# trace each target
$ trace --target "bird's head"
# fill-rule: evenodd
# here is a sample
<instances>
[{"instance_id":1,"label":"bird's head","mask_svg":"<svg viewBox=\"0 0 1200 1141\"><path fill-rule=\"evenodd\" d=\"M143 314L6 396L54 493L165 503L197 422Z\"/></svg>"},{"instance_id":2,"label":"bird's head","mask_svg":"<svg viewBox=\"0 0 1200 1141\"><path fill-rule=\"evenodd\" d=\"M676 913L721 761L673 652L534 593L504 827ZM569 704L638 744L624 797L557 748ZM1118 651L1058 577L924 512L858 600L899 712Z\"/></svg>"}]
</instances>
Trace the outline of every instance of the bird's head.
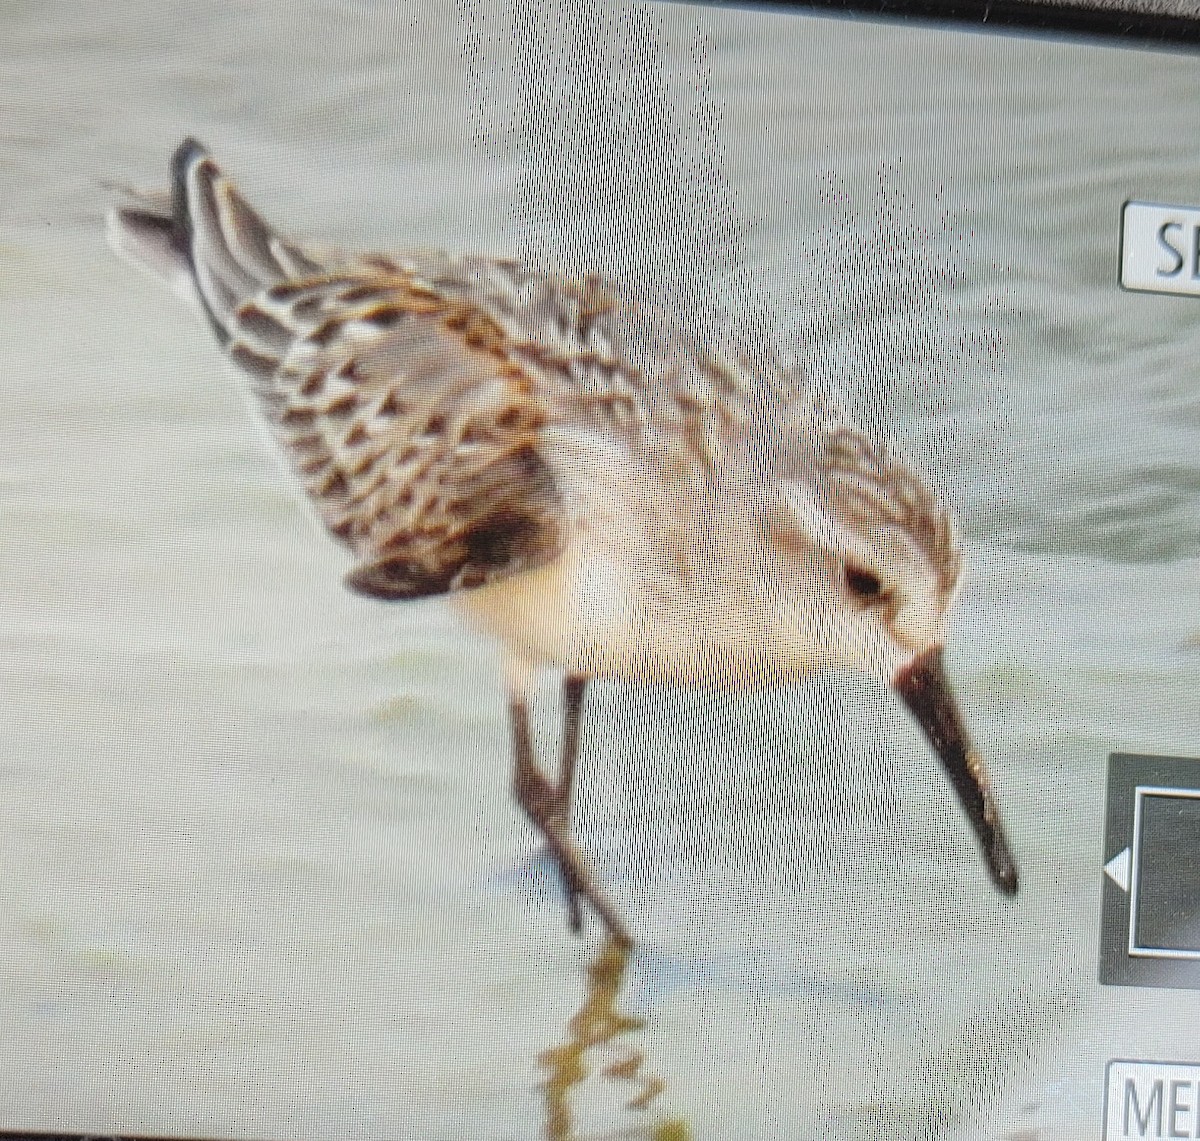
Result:
<instances>
[{"instance_id":1,"label":"bird's head","mask_svg":"<svg viewBox=\"0 0 1200 1141\"><path fill-rule=\"evenodd\" d=\"M841 426L816 436L803 464L780 480L782 500L769 537L789 580L805 588L781 590L790 622L807 628L835 663L870 672L894 690L912 714L939 757L981 843L992 879L1004 894L1015 894L1018 878L983 764L969 736L943 667L946 614L956 596L962 573L961 552L953 519L915 472L888 454L885 448L852 428Z\"/></svg>"}]
</instances>

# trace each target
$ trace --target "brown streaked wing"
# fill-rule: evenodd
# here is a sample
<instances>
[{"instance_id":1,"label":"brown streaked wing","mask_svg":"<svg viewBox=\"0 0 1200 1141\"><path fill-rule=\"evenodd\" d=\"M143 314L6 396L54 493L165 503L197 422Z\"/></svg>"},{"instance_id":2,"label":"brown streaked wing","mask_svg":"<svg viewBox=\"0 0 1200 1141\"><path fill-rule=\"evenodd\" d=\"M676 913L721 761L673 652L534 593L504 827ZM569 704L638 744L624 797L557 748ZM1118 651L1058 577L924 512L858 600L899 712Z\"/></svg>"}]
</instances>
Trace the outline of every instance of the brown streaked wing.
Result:
<instances>
[{"instance_id":1,"label":"brown streaked wing","mask_svg":"<svg viewBox=\"0 0 1200 1141\"><path fill-rule=\"evenodd\" d=\"M346 578L351 589L379 598L407 599L482 586L553 560L563 547L562 507L553 476L537 446L546 415L527 374L508 359L504 332L477 308L414 283L397 265L336 270L326 276L276 285L240 307L231 326L230 356L246 370L286 452L330 530L350 547L360 563Z\"/></svg>"}]
</instances>

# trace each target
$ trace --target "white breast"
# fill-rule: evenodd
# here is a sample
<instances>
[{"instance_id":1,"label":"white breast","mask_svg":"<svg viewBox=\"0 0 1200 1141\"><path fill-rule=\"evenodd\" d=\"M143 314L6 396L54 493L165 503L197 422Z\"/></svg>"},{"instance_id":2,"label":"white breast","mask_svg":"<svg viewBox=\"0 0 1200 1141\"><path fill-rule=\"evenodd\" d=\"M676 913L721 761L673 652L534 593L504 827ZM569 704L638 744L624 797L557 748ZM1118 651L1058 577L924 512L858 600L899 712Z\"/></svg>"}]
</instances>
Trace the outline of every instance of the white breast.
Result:
<instances>
[{"instance_id":1,"label":"white breast","mask_svg":"<svg viewBox=\"0 0 1200 1141\"><path fill-rule=\"evenodd\" d=\"M528 663L591 676L692 684L744 685L767 680L781 681L807 673L819 663L820 652L806 636L797 641L784 635L770 609L730 593L714 594L705 582L676 577L648 584L633 560L618 558L610 548L575 543L556 563L455 598L456 607L471 624L501 641L510 652Z\"/></svg>"}]
</instances>

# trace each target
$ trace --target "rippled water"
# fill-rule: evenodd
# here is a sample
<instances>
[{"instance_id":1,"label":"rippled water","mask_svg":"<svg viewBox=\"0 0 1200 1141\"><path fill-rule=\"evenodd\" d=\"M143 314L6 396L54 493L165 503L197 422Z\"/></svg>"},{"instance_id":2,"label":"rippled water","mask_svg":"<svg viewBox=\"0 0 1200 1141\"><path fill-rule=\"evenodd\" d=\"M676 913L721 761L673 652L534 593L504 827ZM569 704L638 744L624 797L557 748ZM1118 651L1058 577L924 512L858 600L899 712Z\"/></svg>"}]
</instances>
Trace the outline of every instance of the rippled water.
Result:
<instances>
[{"instance_id":1,"label":"rippled water","mask_svg":"<svg viewBox=\"0 0 1200 1141\"><path fill-rule=\"evenodd\" d=\"M57 0L0 10L0 360L6 427L0 462L0 671L7 700L0 740L0 1013L9 1047L0 1061L0 1125L252 1137L713 1137L1071 1139L1097 1136L1103 1065L1110 1056L1182 1057L1194 1047L1195 1001L1183 993L1108 990L1095 985L1104 767L1110 749L1196 755L1200 731L1200 323L1195 301L1121 293L1115 286L1119 205L1127 198L1194 202L1200 74L1189 56L690 7L598 8L351 4L105 5L103 20ZM655 280L695 307L765 314L803 362L918 455L961 513L971 560L949 660L964 706L991 764L1024 870L1017 901L995 897L934 760L891 698L857 677L822 678L788 691L732 696L598 685L589 696L579 806L581 836L639 937L631 958L569 936L545 863L508 795L508 745L497 653L433 604L386 607L351 597L340 585L345 559L309 520L193 315L110 256L99 235L107 180L156 183L184 133L206 139L269 216L291 231L353 246L486 248ZM551 684L538 728L554 732Z\"/></svg>"}]
</instances>

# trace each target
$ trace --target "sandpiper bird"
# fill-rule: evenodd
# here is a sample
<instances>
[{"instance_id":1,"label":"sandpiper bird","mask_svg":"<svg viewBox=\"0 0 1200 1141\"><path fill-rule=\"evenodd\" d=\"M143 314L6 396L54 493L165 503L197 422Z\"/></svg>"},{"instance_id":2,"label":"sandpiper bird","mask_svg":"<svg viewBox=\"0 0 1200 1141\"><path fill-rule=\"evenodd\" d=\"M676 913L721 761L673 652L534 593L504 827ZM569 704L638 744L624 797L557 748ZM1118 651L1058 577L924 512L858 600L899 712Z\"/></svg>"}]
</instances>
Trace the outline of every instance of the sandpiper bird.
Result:
<instances>
[{"instance_id":1,"label":"sandpiper bird","mask_svg":"<svg viewBox=\"0 0 1200 1141\"><path fill-rule=\"evenodd\" d=\"M510 259L425 252L388 256L321 252L279 236L252 210L204 147L189 138L173 155L171 191L132 195L109 216L116 249L197 302L231 361L240 367L328 529L348 547L355 561L345 580L352 590L380 600L443 596L506 648L516 799L548 843L565 880L571 928L579 930L584 899L615 938L628 942L627 930L571 838L569 808L585 686L595 677L739 687L787 682L826 667L863 668L892 686L913 714L940 759L976 833L994 884L1006 895L1017 891L1017 873L982 762L971 743L942 668L944 617L960 583L962 559L953 520L919 476L761 353L751 364L663 336L652 308L607 280L549 275ZM545 776L534 755L527 710L533 677L542 667L562 671L565 715L557 780Z\"/></svg>"}]
</instances>

